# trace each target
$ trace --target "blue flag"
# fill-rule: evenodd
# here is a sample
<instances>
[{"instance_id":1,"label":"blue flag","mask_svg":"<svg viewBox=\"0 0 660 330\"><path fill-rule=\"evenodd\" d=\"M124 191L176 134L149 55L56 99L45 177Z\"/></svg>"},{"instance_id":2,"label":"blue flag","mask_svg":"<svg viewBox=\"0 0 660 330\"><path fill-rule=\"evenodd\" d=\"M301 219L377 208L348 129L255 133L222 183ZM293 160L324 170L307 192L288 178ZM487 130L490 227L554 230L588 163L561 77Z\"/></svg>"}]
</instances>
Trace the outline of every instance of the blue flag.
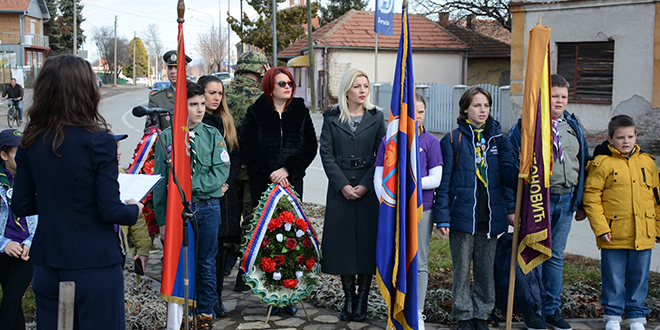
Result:
<instances>
[{"instance_id":1,"label":"blue flag","mask_svg":"<svg viewBox=\"0 0 660 330\"><path fill-rule=\"evenodd\" d=\"M376 0L376 10L374 27L374 31L379 34L388 35L393 35L393 16L394 0Z\"/></svg>"},{"instance_id":2,"label":"blue flag","mask_svg":"<svg viewBox=\"0 0 660 330\"><path fill-rule=\"evenodd\" d=\"M382 295L388 306L388 329L418 329L417 287L418 265L417 227L423 211L422 207L418 137L418 130L415 106L415 88L412 70L413 67L407 6L404 0L400 45L397 58L385 148L385 156L383 168L383 193L380 206L376 259L377 270L376 279Z\"/></svg>"}]
</instances>

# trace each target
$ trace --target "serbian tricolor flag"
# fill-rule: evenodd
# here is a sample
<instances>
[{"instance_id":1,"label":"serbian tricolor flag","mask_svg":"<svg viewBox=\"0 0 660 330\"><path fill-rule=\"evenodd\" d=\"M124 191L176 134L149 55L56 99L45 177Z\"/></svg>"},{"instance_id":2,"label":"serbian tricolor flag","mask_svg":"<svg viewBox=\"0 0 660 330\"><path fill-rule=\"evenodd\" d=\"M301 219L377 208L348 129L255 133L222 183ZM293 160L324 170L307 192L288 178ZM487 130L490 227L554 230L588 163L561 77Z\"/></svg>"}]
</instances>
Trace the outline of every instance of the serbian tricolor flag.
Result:
<instances>
[{"instance_id":1,"label":"serbian tricolor flag","mask_svg":"<svg viewBox=\"0 0 660 330\"><path fill-rule=\"evenodd\" d=\"M387 134L383 171L383 196L381 197L376 256L377 273L376 278L381 293L388 307L388 329L418 329L417 289L418 263L417 258L417 227L423 211L422 205L418 141L417 119L415 107L415 88L412 70L413 69L407 1L404 1L403 6L401 35L394 80Z\"/></svg>"},{"instance_id":2,"label":"serbian tricolor flag","mask_svg":"<svg viewBox=\"0 0 660 330\"><path fill-rule=\"evenodd\" d=\"M551 257L551 219L549 205L549 178L552 171L552 139L550 87L550 28L538 25L530 31L525 81L521 130L520 171L519 177L524 179L521 206L521 214L520 235L517 259L522 271L527 274L535 267Z\"/></svg>"},{"instance_id":3,"label":"serbian tricolor flag","mask_svg":"<svg viewBox=\"0 0 660 330\"><path fill-rule=\"evenodd\" d=\"M183 201L171 174L168 179L166 218L166 231L163 255L161 291L161 298L168 302L183 305L184 301L184 250L182 244L183 223L181 215L183 210ZM178 26L178 57L177 76L174 113L172 125L172 148L171 157L174 171L186 198L190 200L192 196L191 179L191 162L188 150L188 132L187 121L188 115L186 77L186 67L182 19ZM190 222L188 222L188 265L189 291L190 306L194 305L195 270L194 233ZM168 329L178 329L181 324L182 317L180 308L169 304L168 309Z\"/></svg>"}]
</instances>

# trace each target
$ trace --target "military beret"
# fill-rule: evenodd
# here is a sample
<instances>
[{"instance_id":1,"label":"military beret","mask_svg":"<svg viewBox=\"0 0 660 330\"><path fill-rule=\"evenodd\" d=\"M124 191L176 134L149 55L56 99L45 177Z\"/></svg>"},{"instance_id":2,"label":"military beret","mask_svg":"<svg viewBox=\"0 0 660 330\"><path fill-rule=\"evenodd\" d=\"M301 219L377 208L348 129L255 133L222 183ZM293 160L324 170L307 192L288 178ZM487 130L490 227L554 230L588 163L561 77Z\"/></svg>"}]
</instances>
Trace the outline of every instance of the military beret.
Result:
<instances>
[{"instance_id":1,"label":"military beret","mask_svg":"<svg viewBox=\"0 0 660 330\"><path fill-rule=\"evenodd\" d=\"M163 59L167 64L167 66L176 66L178 63L178 52L175 50L170 50L163 55ZM190 57L186 55L186 63L188 63L192 61Z\"/></svg>"}]
</instances>

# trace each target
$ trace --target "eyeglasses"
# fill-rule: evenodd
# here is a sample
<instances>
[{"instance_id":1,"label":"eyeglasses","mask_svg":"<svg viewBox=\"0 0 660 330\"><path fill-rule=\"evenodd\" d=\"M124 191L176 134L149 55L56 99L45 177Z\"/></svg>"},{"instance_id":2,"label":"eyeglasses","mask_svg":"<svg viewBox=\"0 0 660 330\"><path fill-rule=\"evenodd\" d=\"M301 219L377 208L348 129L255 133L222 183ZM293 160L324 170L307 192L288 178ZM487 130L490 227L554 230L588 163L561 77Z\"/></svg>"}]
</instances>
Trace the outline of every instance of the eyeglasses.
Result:
<instances>
[{"instance_id":1,"label":"eyeglasses","mask_svg":"<svg viewBox=\"0 0 660 330\"><path fill-rule=\"evenodd\" d=\"M295 84L295 82L293 81L284 82L286 81L280 81L276 84L282 88L283 88L288 85L291 88L293 88Z\"/></svg>"}]
</instances>

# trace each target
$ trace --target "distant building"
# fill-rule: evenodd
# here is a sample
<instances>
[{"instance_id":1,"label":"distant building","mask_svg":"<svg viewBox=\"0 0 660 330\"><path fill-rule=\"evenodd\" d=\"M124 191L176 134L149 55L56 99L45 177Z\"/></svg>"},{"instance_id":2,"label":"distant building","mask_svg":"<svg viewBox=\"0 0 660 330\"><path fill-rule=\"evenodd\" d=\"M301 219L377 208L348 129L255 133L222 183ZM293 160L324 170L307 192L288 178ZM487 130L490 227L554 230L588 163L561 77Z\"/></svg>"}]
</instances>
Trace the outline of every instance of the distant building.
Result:
<instances>
[{"instance_id":1,"label":"distant building","mask_svg":"<svg viewBox=\"0 0 660 330\"><path fill-rule=\"evenodd\" d=\"M12 0L3 2L0 6L0 61L2 69L0 73L0 82L7 83L11 80L11 68L23 68L29 82L34 78L36 70L41 67L45 59L45 51L50 49L48 37L43 35L43 22L51 18L44 0Z\"/></svg>"},{"instance_id":2,"label":"distant building","mask_svg":"<svg viewBox=\"0 0 660 330\"><path fill-rule=\"evenodd\" d=\"M371 82L391 82L394 76L395 64L401 31L401 14L394 14L394 32L392 36L378 35L378 67L376 71L374 20L374 12L351 10L341 17L313 32L315 67L315 77L317 89L317 107L323 109L336 103L340 79L345 71L352 68L357 68L367 73ZM421 15L410 15L411 44L414 57L413 68L415 81L421 83L442 83L450 85L465 84L467 79L467 56L470 46L436 23ZM307 70L309 63L307 56L308 50L308 38L304 37L277 54L279 60L288 61L288 66L293 69L294 77L298 85L296 96L305 98L309 103Z\"/></svg>"},{"instance_id":3,"label":"distant building","mask_svg":"<svg viewBox=\"0 0 660 330\"><path fill-rule=\"evenodd\" d=\"M592 143L601 142L606 136L605 131L610 117L620 114L627 114L633 117L638 125L639 141L645 150L660 151L660 65L660 0L558 0L552 1L526 0L511 2L512 20L511 93L514 115L519 116L521 112L528 38L529 32L541 16L543 25L551 28L550 52L551 72L564 76L570 82L568 111L576 113L588 133L594 137Z\"/></svg>"}]
</instances>

